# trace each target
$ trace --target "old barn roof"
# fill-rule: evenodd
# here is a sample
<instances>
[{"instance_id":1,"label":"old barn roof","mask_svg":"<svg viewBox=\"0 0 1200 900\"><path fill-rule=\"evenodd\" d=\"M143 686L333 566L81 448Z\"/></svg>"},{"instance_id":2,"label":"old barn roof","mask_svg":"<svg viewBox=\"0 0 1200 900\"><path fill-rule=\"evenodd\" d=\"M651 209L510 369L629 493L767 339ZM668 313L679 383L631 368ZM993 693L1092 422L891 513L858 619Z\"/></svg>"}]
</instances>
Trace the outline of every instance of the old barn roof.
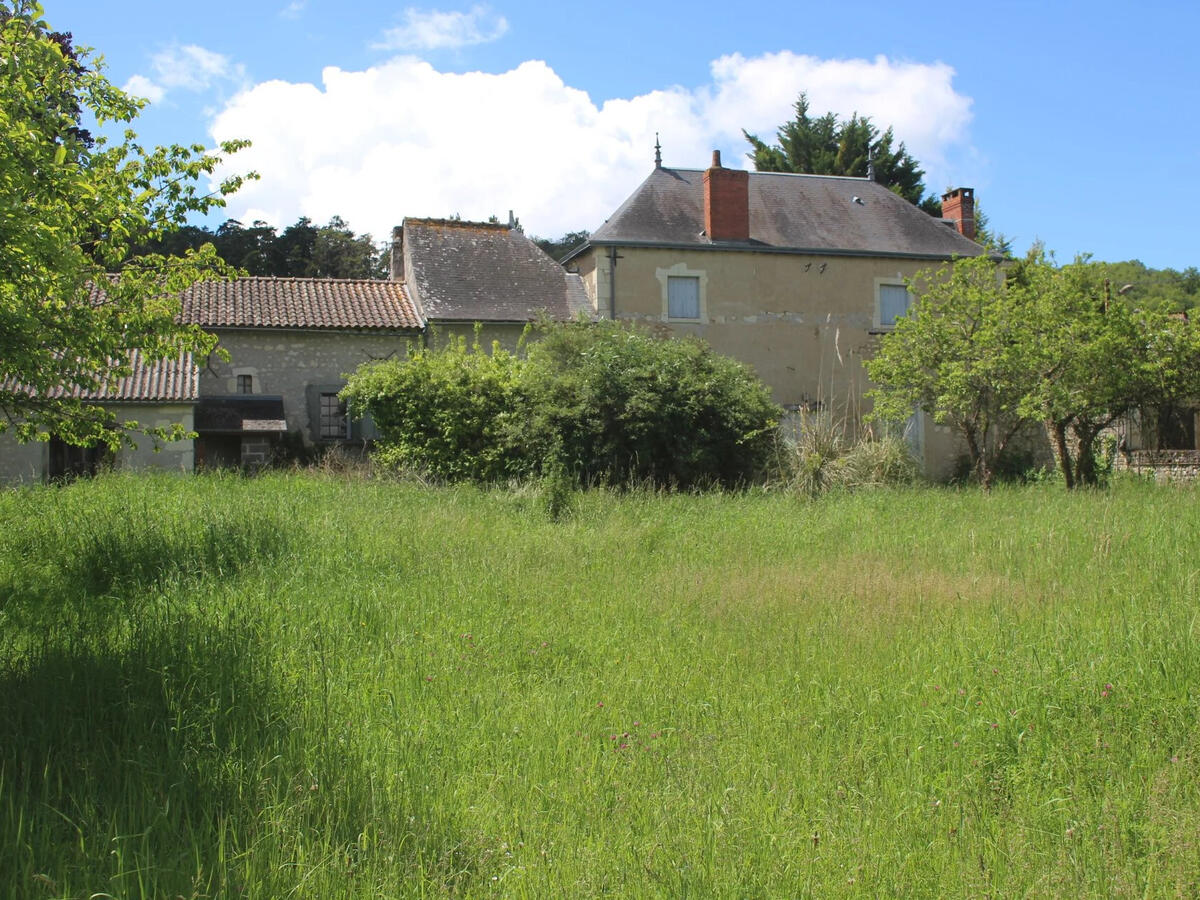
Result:
<instances>
[{"instance_id":1,"label":"old barn roof","mask_svg":"<svg viewBox=\"0 0 1200 900\"><path fill-rule=\"evenodd\" d=\"M762 251L798 251L939 258L980 255L984 248L875 182L864 178L750 172L749 177L750 240L746 242L713 242L705 233L703 170L657 168L591 237L590 244L636 244L702 248L715 246Z\"/></svg>"},{"instance_id":2,"label":"old barn roof","mask_svg":"<svg viewBox=\"0 0 1200 900\"><path fill-rule=\"evenodd\" d=\"M51 399L72 398L90 401L119 402L193 402L198 398L199 372L191 353L185 353L176 359L147 360L136 350L130 353L129 360L132 370L128 376L106 379L98 389L85 388L78 385L60 385L46 392L45 396ZM23 387L10 380L0 387L2 391L33 393L28 387Z\"/></svg>"},{"instance_id":3,"label":"old barn roof","mask_svg":"<svg viewBox=\"0 0 1200 900\"><path fill-rule=\"evenodd\" d=\"M229 281L198 282L182 293L181 321L207 328L278 328L420 330L424 325L401 282L358 279L245 277Z\"/></svg>"},{"instance_id":4,"label":"old barn roof","mask_svg":"<svg viewBox=\"0 0 1200 900\"><path fill-rule=\"evenodd\" d=\"M432 321L527 322L543 314L555 319L570 319L591 307L580 277L566 272L521 232L500 224L406 218L402 227L407 284L425 316Z\"/></svg>"}]
</instances>

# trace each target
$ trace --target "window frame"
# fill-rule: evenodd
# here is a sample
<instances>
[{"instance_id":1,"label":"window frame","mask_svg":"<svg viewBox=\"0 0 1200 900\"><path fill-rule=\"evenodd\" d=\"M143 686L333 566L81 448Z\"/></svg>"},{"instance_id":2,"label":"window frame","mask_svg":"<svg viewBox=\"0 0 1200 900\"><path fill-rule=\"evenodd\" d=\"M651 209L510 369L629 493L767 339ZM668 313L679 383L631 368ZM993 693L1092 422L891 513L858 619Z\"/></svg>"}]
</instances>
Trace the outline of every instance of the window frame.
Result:
<instances>
[{"instance_id":1,"label":"window frame","mask_svg":"<svg viewBox=\"0 0 1200 900\"><path fill-rule=\"evenodd\" d=\"M317 435L320 441L344 441L350 439L350 419L346 403L340 399L337 392L327 391L319 391L317 397L318 420L317 427ZM326 402L328 398L332 399L338 411L336 418L332 416L327 417ZM336 432L331 428L327 428L327 422L334 424L340 420L340 426Z\"/></svg>"},{"instance_id":2,"label":"window frame","mask_svg":"<svg viewBox=\"0 0 1200 900\"><path fill-rule=\"evenodd\" d=\"M668 322L700 324L708 322L707 283L708 279L706 270L688 268L687 263L681 262L668 267L656 269L656 277L660 283L661 297L661 321ZM698 298L698 315L694 317L678 317L670 315L669 288L671 278L695 278L697 282Z\"/></svg>"},{"instance_id":3,"label":"window frame","mask_svg":"<svg viewBox=\"0 0 1200 900\"><path fill-rule=\"evenodd\" d=\"M907 301L903 315L906 315L913 305L912 293L904 277L898 275L893 277L878 277L874 279L874 305L873 322L874 330L882 332L891 331L895 326L895 321L888 323L883 322L883 287L902 287L905 291Z\"/></svg>"}]
</instances>

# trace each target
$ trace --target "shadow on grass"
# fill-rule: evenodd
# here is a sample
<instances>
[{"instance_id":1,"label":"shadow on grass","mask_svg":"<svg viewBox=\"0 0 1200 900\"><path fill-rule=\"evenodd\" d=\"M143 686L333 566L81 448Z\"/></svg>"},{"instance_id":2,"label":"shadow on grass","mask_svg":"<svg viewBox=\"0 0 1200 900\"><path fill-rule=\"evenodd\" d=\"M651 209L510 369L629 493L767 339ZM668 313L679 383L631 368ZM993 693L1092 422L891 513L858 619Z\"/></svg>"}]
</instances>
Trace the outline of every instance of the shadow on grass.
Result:
<instances>
[{"instance_id":1,"label":"shadow on grass","mask_svg":"<svg viewBox=\"0 0 1200 900\"><path fill-rule=\"evenodd\" d=\"M287 527L276 515L261 512L240 513L236 510L210 510L189 517L182 514L132 517L103 510L84 516L57 511L58 520L23 522L9 528L1 549L8 563L0 576L0 610L36 621L47 611L85 610L89 616L124 611L142 599L147 590L167 583L230 578L249 568L268 565L283 557L294 544Z\"/></svg>"},{"instance_id":2,"label":"shadow on grass","mask_svg":"<svg viewBox=\"0 0 1200 900\"><path fill-rule=\"evenodd\" d=\"M140 628L122 651L45 648L16 659L0 660L0 835L0 869L13 897L147 897L280 896L305 884L315 887L336 874L349 888L356 878L442 878L428 864L461 844L451 822L433 821L402 798L377 809L371 776L349 748L306 721L303 697L283 685L260 626L237 614L217 625L187 621ZM470 877L456 858L454 878ZM378 853L389 853L386 872Z\"/></svg>"}]
</instances>

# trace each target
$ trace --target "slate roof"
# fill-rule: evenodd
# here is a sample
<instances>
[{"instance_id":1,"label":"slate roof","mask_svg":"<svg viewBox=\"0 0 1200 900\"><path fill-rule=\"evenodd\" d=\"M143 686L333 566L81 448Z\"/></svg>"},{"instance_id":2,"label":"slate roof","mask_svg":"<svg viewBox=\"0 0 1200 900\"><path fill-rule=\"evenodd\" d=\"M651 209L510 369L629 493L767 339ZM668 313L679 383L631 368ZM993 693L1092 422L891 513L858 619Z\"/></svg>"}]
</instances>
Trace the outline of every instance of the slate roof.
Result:
<instances>
[{"instance_id":1,"label":"slate roof","mask_svg":"<svg viewBox=\"0 0 1200 900\"><path fill-rule=\"evenodd\" d=\"M591 237L590 244L666 245L680 247L724 247L772 251L800 251L937 258L984 254L984 249L938 219L933 218L879 184L864 178L751 172L749 178L750 242L712 242L704 233L703 170L657 168Z\"/></svg>"},{"instance_id":2,"label":"slate roof","mask_svg":"<svg viewBox=\"0 0 1200 900\"><path fill-rule=\"evenodd\" d=\"M325 329L421 330L423 323L401 282L361 279L305 278L280 278L255 276L226 281L197 282L182 293L181 321L207 328L302 328Z\"/></svg>"},{"instance_id":3,"label":"slate roof","mask_svg":"<svg viewBox=\"0 0 1200 900\"><path fill-rule=\"evenodd\" d=\"M428 320L451 322L525 322L544 314L563 321L591 308L581 278L564 270L521 232L500 224L412 218L404 220L402 235L407 285Z\"/></svg>"},{"instance_id":4,"label":"slate roof","mask_svg":"<svg viewBox=\"0 0 1200 900\"><path fill-rule=\"evenodd\" d=\"M138 350L130 352L131 374L103 384L96 390L86 389L76 385L62 385L48 391L45 396L51 399L73 398L91 401L118 402L194 402L198 398L199 382L199 370L190 352L175 359L151 361L144 359ZM10 380L0 387L2 391L31 392L27 389Z\"/></svg>"}]
</instances>

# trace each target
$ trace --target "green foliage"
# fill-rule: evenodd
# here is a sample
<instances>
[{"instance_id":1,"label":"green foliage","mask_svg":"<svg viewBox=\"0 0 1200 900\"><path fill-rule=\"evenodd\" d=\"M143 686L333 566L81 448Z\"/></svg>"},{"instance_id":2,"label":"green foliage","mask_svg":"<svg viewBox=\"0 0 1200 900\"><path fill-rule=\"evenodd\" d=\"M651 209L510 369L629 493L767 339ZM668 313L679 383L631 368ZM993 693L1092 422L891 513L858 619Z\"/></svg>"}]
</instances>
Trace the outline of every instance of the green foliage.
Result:
<instances>
[{"instance_id":1,"label":"green foliage","mask_svg":"<svg viewBox=\"0 0 1200 900\"><path fill-rule=\"evenodd\" d=\"M766 389L742 364L717 354L697 339L663 339L612 321L547 326L531 348L522 379L528 404L523 436L540 459L556 447L583 483L604 482L614 484L647 481L660 485L685 488L713 483L731 487L757 479L770 457L779 412Z\"/></svg>"},{"instance_id":2,"label":"green foliage","mask_svg":"<svg viewBox=\"0 0 1200 900\"><path fill-rule=\"evenodd\" d=\"M278 234L273 226L257 220L247 227L235 219L226 220L213 232L202 226L186 226L146 245L146 251L180 253L211 243L221 258L252 275L290 277L367 278L386 278L388 273L389 255L386 246L376 246L370 234L356 235L340 216L334 216L325 226L316 226L305 216Z\"/></svg>"},{"instance_id":3,"label":"green foliage","mask_svg":"<svg viewBox=\"0 0 1200 900\"><path fill-rule=\"evenodd\" d=\"M542 238L532 237L532 241L554 260L559 260L569 251L590 238L590 232L587 230L571 231L557 239Z\"/></svg>"},{"instance_id":4,"label":"green foliage","mask_svg":"<svg viewBox=\"0 0 1200 900\"><path fill-rule=\"evenodd\" d=\"M177 325L178 292L197 280L230 273L209 245L180 256L138 253L136 248L181 226L188 215L223 205L223 196L239 186L241 178L224 182L215 196L201 193L198 184L220 161L201 146L144 148L132 132L94 138L79 125L85 115L104 131L135 119L144 103L121 92L102 75L98 60L49 29L38 6L23 0L5 0L0 6L0 235L0 431L11 426L22 440L54 432L72 443L119 442L127 425L118 425L110 413L72 398L76 386L95 391L108 379L129 374L128 351L138 348L147 360L177 357L186 350L203 357L216 341L198 328ZM231 141L220 148L228 154L242 145Z\"/></svg>"},{"instance_id":5,"label":"green foliage","mask_svg":"<svg viewBox=\"0 0 1200 900\"><path fill-rule=\"evenodd\" d=\"M1163 269L1153 269L1136 260L1103 263L1105 275L1110 281L1113 294L1124 298L1124 302L1141 309L1151 309L1163 312L1179 312L1194 309L1200 301L1200 270L1193 266L1181 271L1169 268Z\"/></svg>"},{"instance_id":6,"label":"green foliage","mask_svg":"<svg viewBox=\"0 0 1200 900\"><path fill-rule=\"evenodd\" d=\"M1115 295L1108 267L1082 259L1060 267L1036 252L1010 268L1005 277L987 257L960 260L939 270L920 273L912 282L915 306L882 341L877 357L866 365L877 386L872 392L875 419L899 419L916 406L954 428L966 442L973 471L986 488L991 485L999 461L1026 422L1043 425L1068 488L1099 484L1104 463L1097 455L1097 440L1107 427L1133 410L1161 410L1193 403L1200 394L1200 332L1184 319L1152 309L1134 309Z\"/></svg>"},{"instance_id":7,"label":"green foliage","mask_svg":"<svg viewBox=\"0 0 1200 900\"><path fill-rule=\"evenodd\" d=\"M871 417L877 421L904 422L917 408L929 414L937 423L948 425L965 440L974 474L986 488L991 485L998 460L1027 423L1020 410L1020 401L1034 386L1034 374L1029 359L1030 347L1017 337L1025 326L1024 313L995 263L986 256L963 259L941 269L921 271L910 284L914 305L882 339L876 357L867 362L867 371L875 386L869 393L874 405Z\"/></svg>"},{"instance_id":8,"label":"green foliage","mask_svg":"<svg viewBox=\"0 0 1200 900\"><path fill-rule=\"evenodd\" d=\"M1021 287L1024 298L1025 342L1029 348L1031 368L1037 373L1037 382L1021 400L1023 415L1044 425L1068 487L1098 485L1105 465L1096 449L1101 433L1119 418L1139 408L1154 409L1194 402L1200 394L1200 333L1185 320L1154 309L1135 309L1115 296L1109 267L1082 259L1058 268L1036 254L1014 268L1013 283Z\"/></svg>"},{"instance_id":9,"label":"green foliage","mask_svg":"<svg viewBox=\"0 0 1200 900\"><path fill-rule=\"evenodd\" d=\"M902 143L894 147L895 137L891 126L881 133L869 118L855 113L847 120L840 120L831 112L816 118L810 117L807 94L801 93L795 103L795 118L781 125L777 132L778 144L771 146L754 135L742 131L753 150L749 155L758 171L865 177L869 162L873 163L876 180L907 200L933 215L940 216L940 203L935 196L925 197L924 172Z\"/></svg>"},{"instance_id":10,"label":"green foliage","mask_svg":"<svg viewBox=\"0 0 1200 900\"><path fill-rule=\"evenodd\" d=\"M902 435L891 430L879 435L868 433L853 441L849 440L844 430L822 414L805 417L796 439L784 441L782 445L779 478L786 489L814 499L833 489L854 490L913 483L919 476L919 467Z\"/></svg>"},{"instance_id":11,"label":"green foliage","mask_svg":"<svg viewBox=\"0 0 1200 900\"><path fill-rule=\"evenodd\" d=\"M664 340L614 322L545 324L524 361L495 346L489 353L460 339L438 350L416 349L409 360L367 365L351 378L343 394L353 407L371 414L382 435L380 458L387 463L418 468L440 478L489 481L546 472L562 465L580 484L648 482L683 488L712 484L731 486L747 483L761 475L771 454L778 411L767 390L742 364L718 355L699 340Z\"/></svg>"},{"instance_id":12,"label":"green foliage","mask_svg":"<svg viewBox=\"0 0 1200 900\"><path fill-rule=\"evenodd\" d=\"M409 468L439 479L493 481L526 474L532 469L530 459L514 441L514 417L519 415L519 359L496 345L489 352L459 336L436 348L412 347L406 360L393 359L364 365L349 380L342 396L353 410L370 413L382 437L378 458L385 466Z\"/></svg>"}]
</instances>

